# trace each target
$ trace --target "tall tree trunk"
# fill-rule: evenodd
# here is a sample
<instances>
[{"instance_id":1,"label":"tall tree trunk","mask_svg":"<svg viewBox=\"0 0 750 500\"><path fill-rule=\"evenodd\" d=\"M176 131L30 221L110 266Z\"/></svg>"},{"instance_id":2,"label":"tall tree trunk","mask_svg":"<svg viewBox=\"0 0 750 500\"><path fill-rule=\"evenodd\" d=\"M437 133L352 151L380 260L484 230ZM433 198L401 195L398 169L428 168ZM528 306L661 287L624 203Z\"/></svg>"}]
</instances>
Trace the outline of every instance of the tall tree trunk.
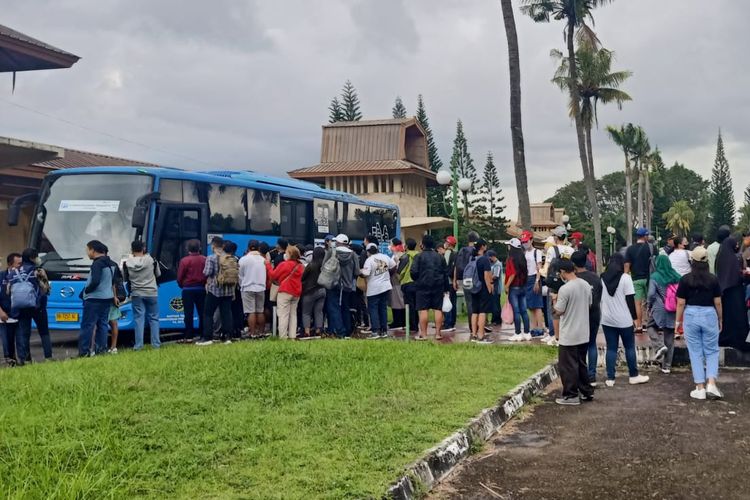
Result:
<instances>
[{"instance_id":1,"label":"tall tree trunk","mask_svg":"<svg viewBox=\"0 0 750 500\"><path fill-rule=\"evenodd\" d=\"M643 218L644 214L643 207L643 188L644 186L642 169L640 164L640 160L637 160L636 165L638 173L638 181L637 204L637 227L644 227L644 222Z\"/></svg>"},{"instance_id":2,"label":"tall tree trunk","mask_svg":"<svg viewBox=\"0 0 750 500\"><path fill-rule=\"evenodd\" d=\"M593 156L591 132L592 130L590 124L588 127L587 125L586 136L587 158L590 178L595 182L596 178L595 173ZM594 223L594 229L595 243L596 247L595 251L597 256L597 262L601 265L603 256L601 225L600 223ZM596 208L596 215L595 220L599 220L598 203L595 203L594 207Z\"/></svg>"},{"instance_id":3,"label":"tall tree trunk","mask_svg":"<svg viewBox=\"0 0 750 500\"><path fill-rule=\"evenodd\" d=\"M649 165L645 165L644 179L645 187L644 185L645 195L644 201L645 203L645 209L646 225L649 229L653 229L652 198L651 188L650 183L650 178Z\"/></svg>"},{"instance_id":4,"label":"tall tree trunk","mask_svg":"<svg viewBox=\"0 0 750 500\"><path fill-rule=\"evenodd\" d=\"M575 26L569 20L567 30L567 43L569 62L569 87L573 109L580 159L584 176L584 181L588 198L592 208L592 222L595 229L595 246L597 254L597 258L601 258L601 250L602 246L599 208L596 200L596 196L593 172L589 167L583 126L580 111L580 95L577 83L577 63L575 58L574 35Z\"/></svg>"},{"instance_id":5,"label":"tall tree trunk","mask_svg":"<svg viewBox=\"0 0 750 500\"><path fill-rule=\"evenodd\" d=\"M632 245L633 241L633 218L632 195L632 171L629 158L626 151L625 156L625 166L626 200L626 232L627 230L626 238L627 246Z\"/></svg>"},{"instance_id":6,"label":"tall tree trunk","mask_svg":"<svg viewBox=\"0 0 750 500\"><path fill-rule=\"evenodd\" d=\"M513 152L514 169L519 207L519 220L523 229L531 230L531 217L527 175L525 161L525 152L522 125L521 96L521 83L519 49L517 34L512 4L511 0L501 0L501 5L508 47L510 82L510 122Z\"/></svg>"}]
</instances>

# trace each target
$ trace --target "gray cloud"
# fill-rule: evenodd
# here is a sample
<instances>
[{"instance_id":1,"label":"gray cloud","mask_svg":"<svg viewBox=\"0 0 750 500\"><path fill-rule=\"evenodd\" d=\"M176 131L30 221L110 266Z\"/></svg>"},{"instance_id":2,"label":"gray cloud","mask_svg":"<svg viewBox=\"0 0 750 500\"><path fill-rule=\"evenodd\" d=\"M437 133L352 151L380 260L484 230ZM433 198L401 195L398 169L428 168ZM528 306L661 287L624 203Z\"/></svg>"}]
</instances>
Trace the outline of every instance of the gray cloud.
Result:
<instances>
[{"instance_id":1,"label":"gray cloud","mask_svg":"<svg viewBox=\"0 0 750 500\"><path fill-rule=\"evenodd\" d=\"M84 57L70 70L20 74L15 96L10 94L10 78L0 78L0 111L4 116L2 134L189 168L249 168L275 174L319 161L320 125L327 120L327 104L348 77L357 85L366 117L388 117L396 94L403 97L410 113L414 113L417 94L423 93L443 161L448 161L457 118L462 118L476 165L482 167L487 150L494 151L511 216L515 213L516 202L508 119L507 50L499 2L487 0L468 4L458 0L319 1L299 0L273 1L169 2L6 0L3 23ZM702 0L628 0L614 3L596 11L596 30L607 47L616 51L615 67L635 72L624 88L635 98L620 111L613 107L600 109L601 130L594 137L597 173L604 174L622 168L621 154L605 135L604 126L632 121L644 127L668 164L679 161L708 177L712 166L717 129L722 126L738 199L750 180L749 72L743 67L750 36L744 25L750 11L748 2L715 0L709 10ZM561 24L538 25L516 14L521 50L524 121L531 199L542 200L564 183L581 177L574 130L566 114L566 96L548 82L555 67L548 50L563 47ZM9 106L4 101L15 102L178 155L143 148L86 131Z\"/></svg>"}]
</instances>

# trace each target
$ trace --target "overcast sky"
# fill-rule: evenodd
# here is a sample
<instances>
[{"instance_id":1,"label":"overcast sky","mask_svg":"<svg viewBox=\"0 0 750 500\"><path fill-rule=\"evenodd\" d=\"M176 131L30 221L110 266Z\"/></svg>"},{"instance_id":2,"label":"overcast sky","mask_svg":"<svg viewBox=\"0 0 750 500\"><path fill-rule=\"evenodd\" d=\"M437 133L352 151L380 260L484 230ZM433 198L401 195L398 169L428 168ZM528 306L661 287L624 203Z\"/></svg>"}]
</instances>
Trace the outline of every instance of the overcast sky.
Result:
<instances>
[{"instance_id":1,"label":"overcast sky","mask_svg":"<svg viewBox=\"0 0 750 500\"><path fill-rule=\"evenodd\" d=\"M1 23L83 57L72 69L19 74L15 95L11 95L11 75L0 76L0 135L193 169L242 168L277 174L319 162L321 125L327 121L327 106L347 78L358 88L365 118L389 117L395 95L402 95L410 115L414 113L417 95L422 92L443 162L449 161L456 120L462 118L475 164L482 168L487 150L495 153L511 217L517 213L509 128L507 46L498 0L214 0L206 3L171 0L5 0ZM622 154L608 141L603 127L629 122L642 125L668 165L678 161L706 176L710 176L719 126L723 133L738 203L750 179L750 77L746 51L750 44L750 2L729 0L687 0L621 0L595 11L596 31L606 47L616 52L615 69L631 69L635 75L622 87L635 98L619 112L615 106L599 108L600 126L594 142L597 175L623 168ZM581 178L574 129L566 114L566 98L549 80L556 66L548 55L551 48L563 48L562 24L538 25L516 13L521 53L524 128L531 201L542 201L564 183ZM86 130L9 105L11 101L150 148Z\"/></svg>"}]
</instances>

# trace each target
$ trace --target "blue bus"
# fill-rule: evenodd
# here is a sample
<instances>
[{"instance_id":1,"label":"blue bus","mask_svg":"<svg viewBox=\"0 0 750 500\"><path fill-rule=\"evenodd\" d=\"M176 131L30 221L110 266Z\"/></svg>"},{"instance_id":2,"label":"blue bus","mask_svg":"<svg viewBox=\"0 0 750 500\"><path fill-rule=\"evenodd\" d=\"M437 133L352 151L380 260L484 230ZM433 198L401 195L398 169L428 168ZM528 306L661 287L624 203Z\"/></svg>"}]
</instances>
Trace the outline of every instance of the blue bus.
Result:
<instances>
[{"instance_id":1,"label":"blue bus","mask_svg":"<svg viewBox=\"0 0 750 500\"><path fill-rule=\"evenodd\" d=\"M207 252L212 237L217 236L236 242L241 254L250 239L266 241L272 248L280 236L295 244L321 244L327 234L346 233L353 242L360 242L369 232L386 241L400 233L398 206L364 200L348 194L324 189L312 183L263 175L248 171L214 171L198 172L169 168L132 167L95 167L58 170L47 175L39 192L20 197L11 204L8 224L16 225L21 205L36 203L29 245L38 249L52 286L48 304L50 329L79 330L83 304L79 297L91 266L84 249L87 241L98 239L109 247L111 259L121 263L128 255L131 241L138 238L146 242L149 253L158 260L162 273L159 292L161 328L166 329L184 329L181 292L176 282L178 261L186 254L185 243L192 239L199 239ZM122 307L123 317L118 326L124 330L134 329L131 305L127 303Z\"/></svg>"}]
</instances>

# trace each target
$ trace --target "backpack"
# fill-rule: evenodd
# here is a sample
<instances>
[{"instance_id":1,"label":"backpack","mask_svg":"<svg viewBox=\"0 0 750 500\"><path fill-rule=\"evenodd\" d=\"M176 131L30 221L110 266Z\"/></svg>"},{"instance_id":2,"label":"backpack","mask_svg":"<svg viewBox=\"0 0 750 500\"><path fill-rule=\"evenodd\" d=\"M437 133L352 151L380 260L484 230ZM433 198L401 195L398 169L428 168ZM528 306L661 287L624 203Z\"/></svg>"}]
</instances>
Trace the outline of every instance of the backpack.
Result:
<instances>
[{"instance_id":1,"label":"backpack","mask_svg":"<svg viewBox=\"0 0 750 500\"><path fill-rule=\"evenodd\" d=\"M339 262L340 270L340 274L338 283L340 288L342 291L353 292L357 290L356 280L354 274L355 259L357 255L352 255L352 258L343 263ZM334 255L338 262L338 256Z\"/></svg>"},{"instance_id":2,"label":"backpack","mask_svg":"<svg viewBox=\"0 0 750 500\"><path fill-rule=\"evenodd\" d=\"M457 278L461 279L465 270L467 265L472 261L473 255L473 247L468 246L464 247L458 252L455 263Z\"/></svg>"},{"instance_id":3,"label":"backpack","mask_svg":"<svg viewBox=\"0 0 750 500\"><path fill-rule=\"evenodd\" d=\"M322 265L320 274L317 281L318 285L323 286L326 290L331 290L335 285L339 283L341 276L341 267L338 259L335 253L335 249L332 252Z\"/></svg>"},{"instance_id":4,"label":"backpack","mask_svg":"<svg viewBox=\"0 0 750 500\"><path fill-rule=\"evenodd\" d=\"M218 263L219 270L216 279L217 285L224 287L237 287L239 284L239 268L237 256L224 254L219 257Z\"/></svg>"},{"instance_id":5,"label":"backpack","mask_svg":"<svg viewBox=\"0 0 750 500\"><path fill-rule=\"evenodd\" d=\"M401 285L405 285L413 282L411 275L411 268L415 257L416 256L408 252L403 254L399 260L399 281Z\"/></svg>"},{"instance_id":6,"label":"backpack","mask_svg":"<svg viewBox=\"0 0 750 500\"><path fill-rule=\"evenodd\" d=\"M112 271L113 275L113 292L115 296L120 303L124 302L128 297L128 293L126 288L124 282L122 274L119 270L119 267Z\"/></svg>"},{"instance_id":7,"label":"backpack","mask_svg":"<svg viewBox=\"0 0 750 500\"><path fill-rule=\"evenodd\" d=\"M34 284L29 281L31 277L31 273L22 273L16 268L15 273L16 280L10 285L11 307L12 310L17 310L29 308L36 308L38 305L38 291Z\"/></svg>"},{"instance_id":8,"label":"backpack","mask_svg":"<svg viewBox=\"0 0 750 500\"><path fill-rule=\"evenodd\" d=\"M464 290L470 291L472 293L477 293L481 291L482 287L482 282L479 276L477 266L477 259L473 257L466 265L463 272L462 285Z\"/></svg>"},{"instance_id":9,"label":"backpack","mask_svg":"<svg viewBox=\"0 0 750 500\"><path fill-rule=\"evenodd\" d=\"M567 258L561 254L559 247L556 244L553 248L556 256L550 261L547 272L547 276L545 280L546 285L553 293L557 293L562 286L563 282L559 275L559 266L563 258Z\"/></svg>"},{"instance_id":10,"label":"backpack","mask_svg":"<svg viewBox=\"0 0 750 500\"><path fill-rule=\"evenodd\" d=\"M665 311L670 312L676 312L677 308L677 294L678 284L673 283L666 286L666 294L664 298L664 307Z\"/></svg>"}]
</instances>

